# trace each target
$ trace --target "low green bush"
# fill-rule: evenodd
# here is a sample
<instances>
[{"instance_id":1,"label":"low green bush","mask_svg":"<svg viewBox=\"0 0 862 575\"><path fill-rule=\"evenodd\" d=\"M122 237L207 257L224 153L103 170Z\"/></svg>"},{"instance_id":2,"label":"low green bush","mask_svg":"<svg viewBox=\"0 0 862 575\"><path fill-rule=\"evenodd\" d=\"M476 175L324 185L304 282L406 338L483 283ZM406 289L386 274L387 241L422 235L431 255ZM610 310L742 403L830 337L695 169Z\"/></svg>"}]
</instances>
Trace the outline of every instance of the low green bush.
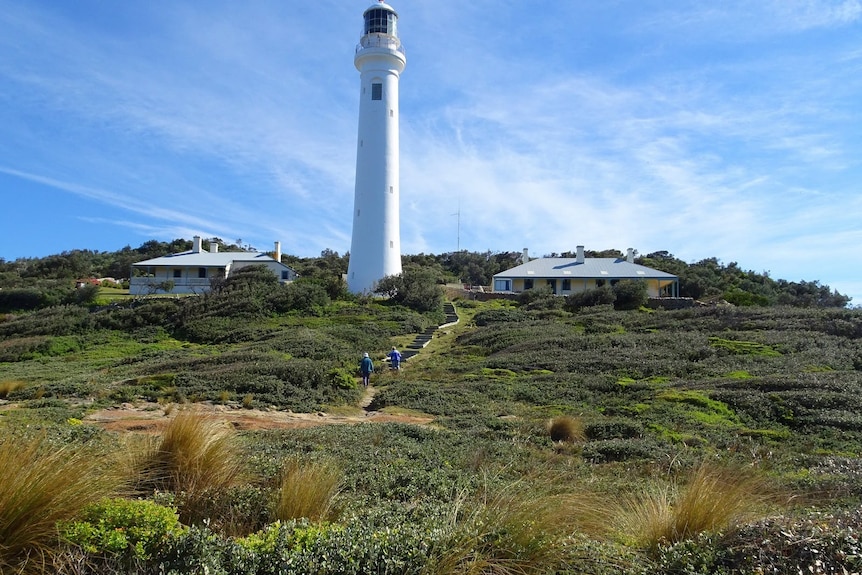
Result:
<instances>
[{"instance_id":1,"label":"low green bush","mask_svg":"<svg viewBox=\"0 0 862 575\"><path fill-rule=\"evenodd\" d=\"M648 299L648 289L645 281L641 280L621 280L612 287L614 298L614 308L620 310L636 310L647 303Z\"/></svg>"},{"instance_id":2,"label":"low green bush","mask_svg":"<svg viewBox=\"0 0 862 575\"><path fill-rule=\"evenodd\" d=\"M494 309L483 310L477 313L474 317L475 324L479 326L484 326L496 323L506 323L527 321L530 317L523 310L512 308L498 308Z\"/></svg>"},{"instance_id":3,"label":"low green bush","mask_svg":"<svg viewBox=\"0 0 862 575\"><path fill-rule=\"evenodd\" d=\"M93 319L86 308L73 305L64 305L41 309L28 313L16 316L10 320L0 323L0 338L34 336L55 336L84 334L93 328Z\"/></svg>"},{"instance_id":4,"label":"low green bush","mask_svg":"<svg viewBox=\"0 0 862 575\"><path fill-rule=\"evenodd\" d=\"M713 533L700 533L694 538L660 546L658 551L657 568L658 572L664 574L709 575L730 575L731 571L724 565L727 560L720 536Z\"/></svg>"},{"instance_id":5,"label":"low green bush","mask_svg":"<svg viewBox=\"0 0 862 575\"><path fill-rule=\"evenodd\" d=\"M18 311L28 311L37 309L45 305L46 301L45 294L41 291L34 288L8 288L0 290L0 313L6 313Z\"/></svg>"},{"instance_id":6,"label":"low green bush","mask_svg":"<svg viewBox=\"0 0 862 575\"><path fill-rule=\"evenodd\" d=\"M584 459L594 463L602 463L643 459L656 459L662 452L658 445L653 441L640 439L626 439L618 438L604 440L590 441L583 446L582 455Z\"/></svg>"},{"instance_id":7,"label":"low green bush","mask_svg":"<svg viewBox=\"0 0 862 575\"><path fill-rule=\"evenodd\" d=\"M61 537L92 554L116 554L138 559L148 559L157 554L169 539L183 533L184 528L180 523L176 510L147 500L131 500L113 497L88 506L77 520L59 524Z\"/></svg>"},{"instance_id":8,"label":"low green bush","mask_svg":"<svg viewBox=\"0 0 862 575\"><path fill-rule=\"evenodd\" d=\"M566 296L565 309L575 312L583 308L604 305L613 304L616 299L613 289L608 285L572 294Z\"/></svg>"},{"instance_id":9,"label":"low green bush","mask_svg":"<svg viewBox=\"0 0 862 575\"><path fill-rule=\"evenodd\" d=\"M586 437L592 441L600 440L641 438L644 434L644 426L638 422L626 419L608 419L588 422L584 426L584 432Z\"/></svg>"},{"instance_id":10,"label":"low green bush","mask_svg":"<svg viewBox=\"0 0 862 575\"><path fill-rule=\"evenodd\" d=\"M725 564L736 573L856 573L862 571L862 540L859 536L859 529L862 524L862 511L858 507L852 510L833 512L814 512L801 517L775 517L748 524L732 534L725 542Z\"/></svg>"}]
</instances>

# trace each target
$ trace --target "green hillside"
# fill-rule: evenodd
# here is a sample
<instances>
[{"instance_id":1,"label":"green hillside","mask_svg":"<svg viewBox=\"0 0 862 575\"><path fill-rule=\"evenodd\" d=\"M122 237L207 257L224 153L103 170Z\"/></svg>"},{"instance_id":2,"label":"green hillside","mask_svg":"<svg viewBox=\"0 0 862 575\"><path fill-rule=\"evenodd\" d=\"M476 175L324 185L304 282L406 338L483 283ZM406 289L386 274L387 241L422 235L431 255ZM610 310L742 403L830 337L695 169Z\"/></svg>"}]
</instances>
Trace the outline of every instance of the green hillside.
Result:
<instances>
[{"instance_id":1,"label":"green hillside","mask_svg":"<svg viewBox=\"0 0 862 575\"><path fill-rule=\"evenodd\" d=\"M97 573L547 573L576 574L850 573L862 570L858 535L862 516L862 313L824 300L803 305L716 305L673 311L615 310L609 304L578 308L546 294L488 302L454 299L460 323L437 330L430 342L396 374L380 360L394 343L403 349L419 334L445 321L440 309L422 312L390 301L351 297L325 279L343 258L328 254L307 263L306 279L284 287L253 268L230 279L214 293L187 298L147 298L97 306L73 299L0 316L0 572ZM111 408L151 415L161 426L118 433L93 416ZM226 424L242 413L273 419L304 413L307 425L246 427ZM378 362L369 396L357 382L356 366L364 350ZM450 274L441 262L424 261L425 280Z\"/></svg>"}]
</instances>

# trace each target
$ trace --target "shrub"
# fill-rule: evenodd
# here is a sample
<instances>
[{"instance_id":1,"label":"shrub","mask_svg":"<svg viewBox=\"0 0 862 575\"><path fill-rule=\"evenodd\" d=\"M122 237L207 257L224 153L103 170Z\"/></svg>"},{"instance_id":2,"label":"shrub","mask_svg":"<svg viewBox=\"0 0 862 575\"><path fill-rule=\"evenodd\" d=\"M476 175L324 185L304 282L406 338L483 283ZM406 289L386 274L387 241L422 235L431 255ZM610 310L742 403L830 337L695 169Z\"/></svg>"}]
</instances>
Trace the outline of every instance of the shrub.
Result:
<instances>
[{"instance_id":1,"label":"shrub","mask_svg":"<svg viewBox=\"0 0 862 575\"><path fill-rule=\"evenodd\" d=\"M218 536L208 525L192 526L179 536L170 539L158 557L160 573L177 574L194 574L255 573L251 559L245 554L237 554L235 543Z\"/></svg>"},{"instance_id":2,"label":"shrub","mask_svg":"<svg viewBox=\"0 0 862 575\"><path fill-rule=\"evenodd\" d=\"M645 281L641 280L621 280L614 285L612 289L615 299L613 302L615 309L622 310L631 310L638 309L647 303L648 299L648 289Z\"/></svg>"},{"instance_id":3,"label":"shrub","mask_svg":"<svg viewBox=\"0 0 862 575\"><path fill-rule=\"evenodd\" d=\"M98 285L88 284L74 290L74 303L81 305L88 305L94 303L100 292L100 288Z\"/></svg>"},{"instance_id":4,"label":"shrub","mask_svg":"<svg viewBox=\"0 0 862 575\"><path fill-rule=\"evenodd\" d=\"M496 323L521 322L525 321L529 319L529 315L520 309L508 308L500 308L496 309L483 310L477 313L474 317L474 321L477 326L484 326Z\"/></svg>"},{"instance_id":5,"label":"shrub","mask_svg":"<svg viewBox=\"0 0 862 575\"><path fill-rule=\"evenodd\" d=\"M429 312L442 310L444 295L442 287L438 283L438 277L432 270L415 266L404 268L402 274L395 276L388 276L380 280L375 289L375 293L388 296L396 303L400 304L419 312Z\"/></svg>"},{"instance_id":6,"label":"shrub","mask_svg":"<svg viewBox=\"0 0 862 575\"><path fill-rule=\"evenodd\" d=\"M427 561L429 530L390 521L389 526L381 529L369 524L366 517L352 517L344 524L310 523L305 520L295 521L275 522L259 532L238 541L238 546L225 559L222 572L235 573L337 573L341 575L403 575L407 573L422 573Z\"/></svg>"},{"instance_id":7,"label":"shrub","mask_svg":"<svg viewBox=\"0 0 862 575\"><path fill-rule=\"evenodd\" d=\"M0 290L0 313L6 313L16 311L25 311L34 310L45 305L45 294L37 289L29 288L9 288Z\"/></svg>"},{"instance_id":8,"label":"shrub","mask_svg":"<svg viewBox=\"0 0 862 575\"><path fill-rule=\"evenodd\" d=\"M56 523L72 520L88 505L116 492L121 486L120 476L110 460L102 454L80 448L66 447L58 448L43 435L28 440L7 436L0 440L0 465L3 475L0 485L0 571L25 575L43 572L43 568L58 552Z\"/></svg>"},{"instance_id":9,"label":"shrub","mask_svg":"<svg viewBox=\"0 0 862 575\"><path fill-rule=\"evenodd\" d=\"M170 538L183 532L183 528L174 509L145 500L106 499L88 506L77 521L61 523L60 528L61 535L70 542L79 546L89 553L125 555L137 559L150 559Z\"/></svg>"},{"instance_id":10,"label":"shrub","mask_svg":"<svg viewBox=\"0 0 862 575\"><path fill-rule=\"evenodd\" d=\"M332 368L327 374L328 383L334 387L344 389L355 389L357 386L354 370L343 368Z\"/></svg>"},{"instance_id":11,"label":"shrub","mask_svg":"<svg viewBox=\"0 0 862 575\"><path fill-rule=\"evenodd\" d=\"M568 295L564 307L568 311L576 311L584 307L592 307L592 306L613 304L616 298L616 296L611 286L607 285Z\"/></svg>"},{"instance_id":12,"label":"shrub","mask_svg":"<svg viewBox=\"0 0 862 575\"><path fill-rule=\"evenodd\" d=\"M277 313L284 313L292 310L296 310L308 313L319 307L327 306L330 302L330 297L325 286L316 281L310 280L299 280L295 282L275 288L267 298L269 306Z\"/></svg>"},{"instance_id":13,"label":"shrub","mask_svg":"<svg viewBox=\"0 0 862 575\"><path fill-rule=\"evenodd\" d=\"M92 326L92 319L87 309L79 306L56 306L42 309L16 317L12 320L0 323L0 337L17 337L47 335L71 335L88 332Z\"/></svg>"},{"instance_id":14,"label":"shrub","mask_svg":"<svg viewBox=\"0 0 862 575\"><path fill-rule=\"evenodd\" d=\"M857 573L862 571L862 541L859 536L859 527L862 523L862 509L858 507L849 511L809 513L801 517L773 517L743 526L728 538L725 562L734 568L734 572L747 573Z\"/></svg>"},{"instance_id":15,"label":"shrub","mask_svg":"<svg viewBox=\"0 0 862 575\"><path fill-rule=\"evenodd\" d=\"M657 457L660 452L655 443L639 439L609 439L607 440L591 441L584 445L582 452L583 458L594 463L604 463L618 461L624 461L636 459L652 459Z\"/></svg>"},{"instance_id":16,"label":"shrub","mask_svg":"<svg viewBox=\"0 0 862 575\"><path fill-rule=\"evenodd\" d=\"M564 299L555 295L551 286L546 285L523 291L518 296L518 302L524 309L531 310L549 310L562 308L564 303Z\"/></svg>"},{"instance_id":17,"label":"shrub","mask_svg":"<svg viewBox=\"0 0 862 575\"><path fill-rule=\"evenodd\" d=\"M771 303L769 298L763 295L756 294L737 288L732 288L722 293L722 299L736 306L767 306Z\"/></svg>"},{"instance_id":18,"label":"shrub","mask_svg":"<svg viewBox=\"0 0 862 575\"><path fill-rule=\"evenodd\" d=\"M722 565L726 562L725 551L721 546L721 541L717 534L704 532L699 534L692 539L688 539L668 545L662 546L658 551L658 566L661 573L693 575L728 575L729 571Z\"/></svg>"},{"instance_id":19,"label":"shrub","mask_svg":"<svg viewBox=\"0 0 862 575\"><path fill-rule=\"evenodd\" d=\"M584 430L585 436L591 440L603 440L633 438L639 438L643 436L644 432L643 426L638 422L625 419L612 419L599 420L591 422L585 425Z\"/></svg>"},{"instance_id":20,"label":"shrub","mask_svg":"<svg viewBox=\"0 0 862 575\"><path fill-rule=\"evenodd\" d=\"M326 462L304 463L294 459L286 464L282 474L278 499L275 506L275 518L282 520L306 518L313 521L328 519L335 512L334 504L339 488L342 472L338 467L331 463Z\"/></svg>"}]
</instances>

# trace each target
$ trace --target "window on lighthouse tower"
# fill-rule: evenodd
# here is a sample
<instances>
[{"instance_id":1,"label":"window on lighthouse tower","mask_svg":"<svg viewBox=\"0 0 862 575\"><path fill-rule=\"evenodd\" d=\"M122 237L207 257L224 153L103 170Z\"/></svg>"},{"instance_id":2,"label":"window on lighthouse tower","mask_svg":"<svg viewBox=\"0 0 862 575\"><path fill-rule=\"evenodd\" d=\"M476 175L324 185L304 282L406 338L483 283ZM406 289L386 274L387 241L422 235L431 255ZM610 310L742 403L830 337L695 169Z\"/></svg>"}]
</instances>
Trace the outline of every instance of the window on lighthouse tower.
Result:
<instances>
[{"instance_id":1,"label":"window on lighthouse tower","mask_svg":"<svg viewBox=\"0 0 862 575\"><path fill-rule=\"evenodd\" d=\"M372 95L371 100L382 100L382 83L372 83Z\"/></svg>"}]
</instances>

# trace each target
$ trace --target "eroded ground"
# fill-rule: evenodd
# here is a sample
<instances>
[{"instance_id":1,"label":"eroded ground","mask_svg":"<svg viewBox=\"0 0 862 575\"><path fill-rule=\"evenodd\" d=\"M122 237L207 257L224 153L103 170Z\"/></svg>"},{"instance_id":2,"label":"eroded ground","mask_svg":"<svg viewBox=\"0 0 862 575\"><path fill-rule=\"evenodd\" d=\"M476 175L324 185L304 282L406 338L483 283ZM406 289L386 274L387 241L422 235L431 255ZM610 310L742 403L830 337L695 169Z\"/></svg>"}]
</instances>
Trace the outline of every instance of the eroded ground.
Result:
<instances>
[{"instance_id":1,"label":"eroded ground","mask_svg":"<svg viewBox=\"0 0 862 575\"><path fill-rule=\"evenodd\" d=\"M185 406L145 403L125 404L93 412L85 417L84 422L98 425L107 430L118 432L159 433L176 413L182 409L191 409L211 415L217 419L225 421L238 430L283 429L295 429L321 425L398 422L426 425L432 422L433 417L424 415L379 412L368 410L367 406L371 404L375 391L373 387L369 387L359 405L355 407L340 408L338 413L317 412L313 413L295 413L290 411L247 409L234 405L216 405L203 403Z\"/></svg>"}]
</instances>

